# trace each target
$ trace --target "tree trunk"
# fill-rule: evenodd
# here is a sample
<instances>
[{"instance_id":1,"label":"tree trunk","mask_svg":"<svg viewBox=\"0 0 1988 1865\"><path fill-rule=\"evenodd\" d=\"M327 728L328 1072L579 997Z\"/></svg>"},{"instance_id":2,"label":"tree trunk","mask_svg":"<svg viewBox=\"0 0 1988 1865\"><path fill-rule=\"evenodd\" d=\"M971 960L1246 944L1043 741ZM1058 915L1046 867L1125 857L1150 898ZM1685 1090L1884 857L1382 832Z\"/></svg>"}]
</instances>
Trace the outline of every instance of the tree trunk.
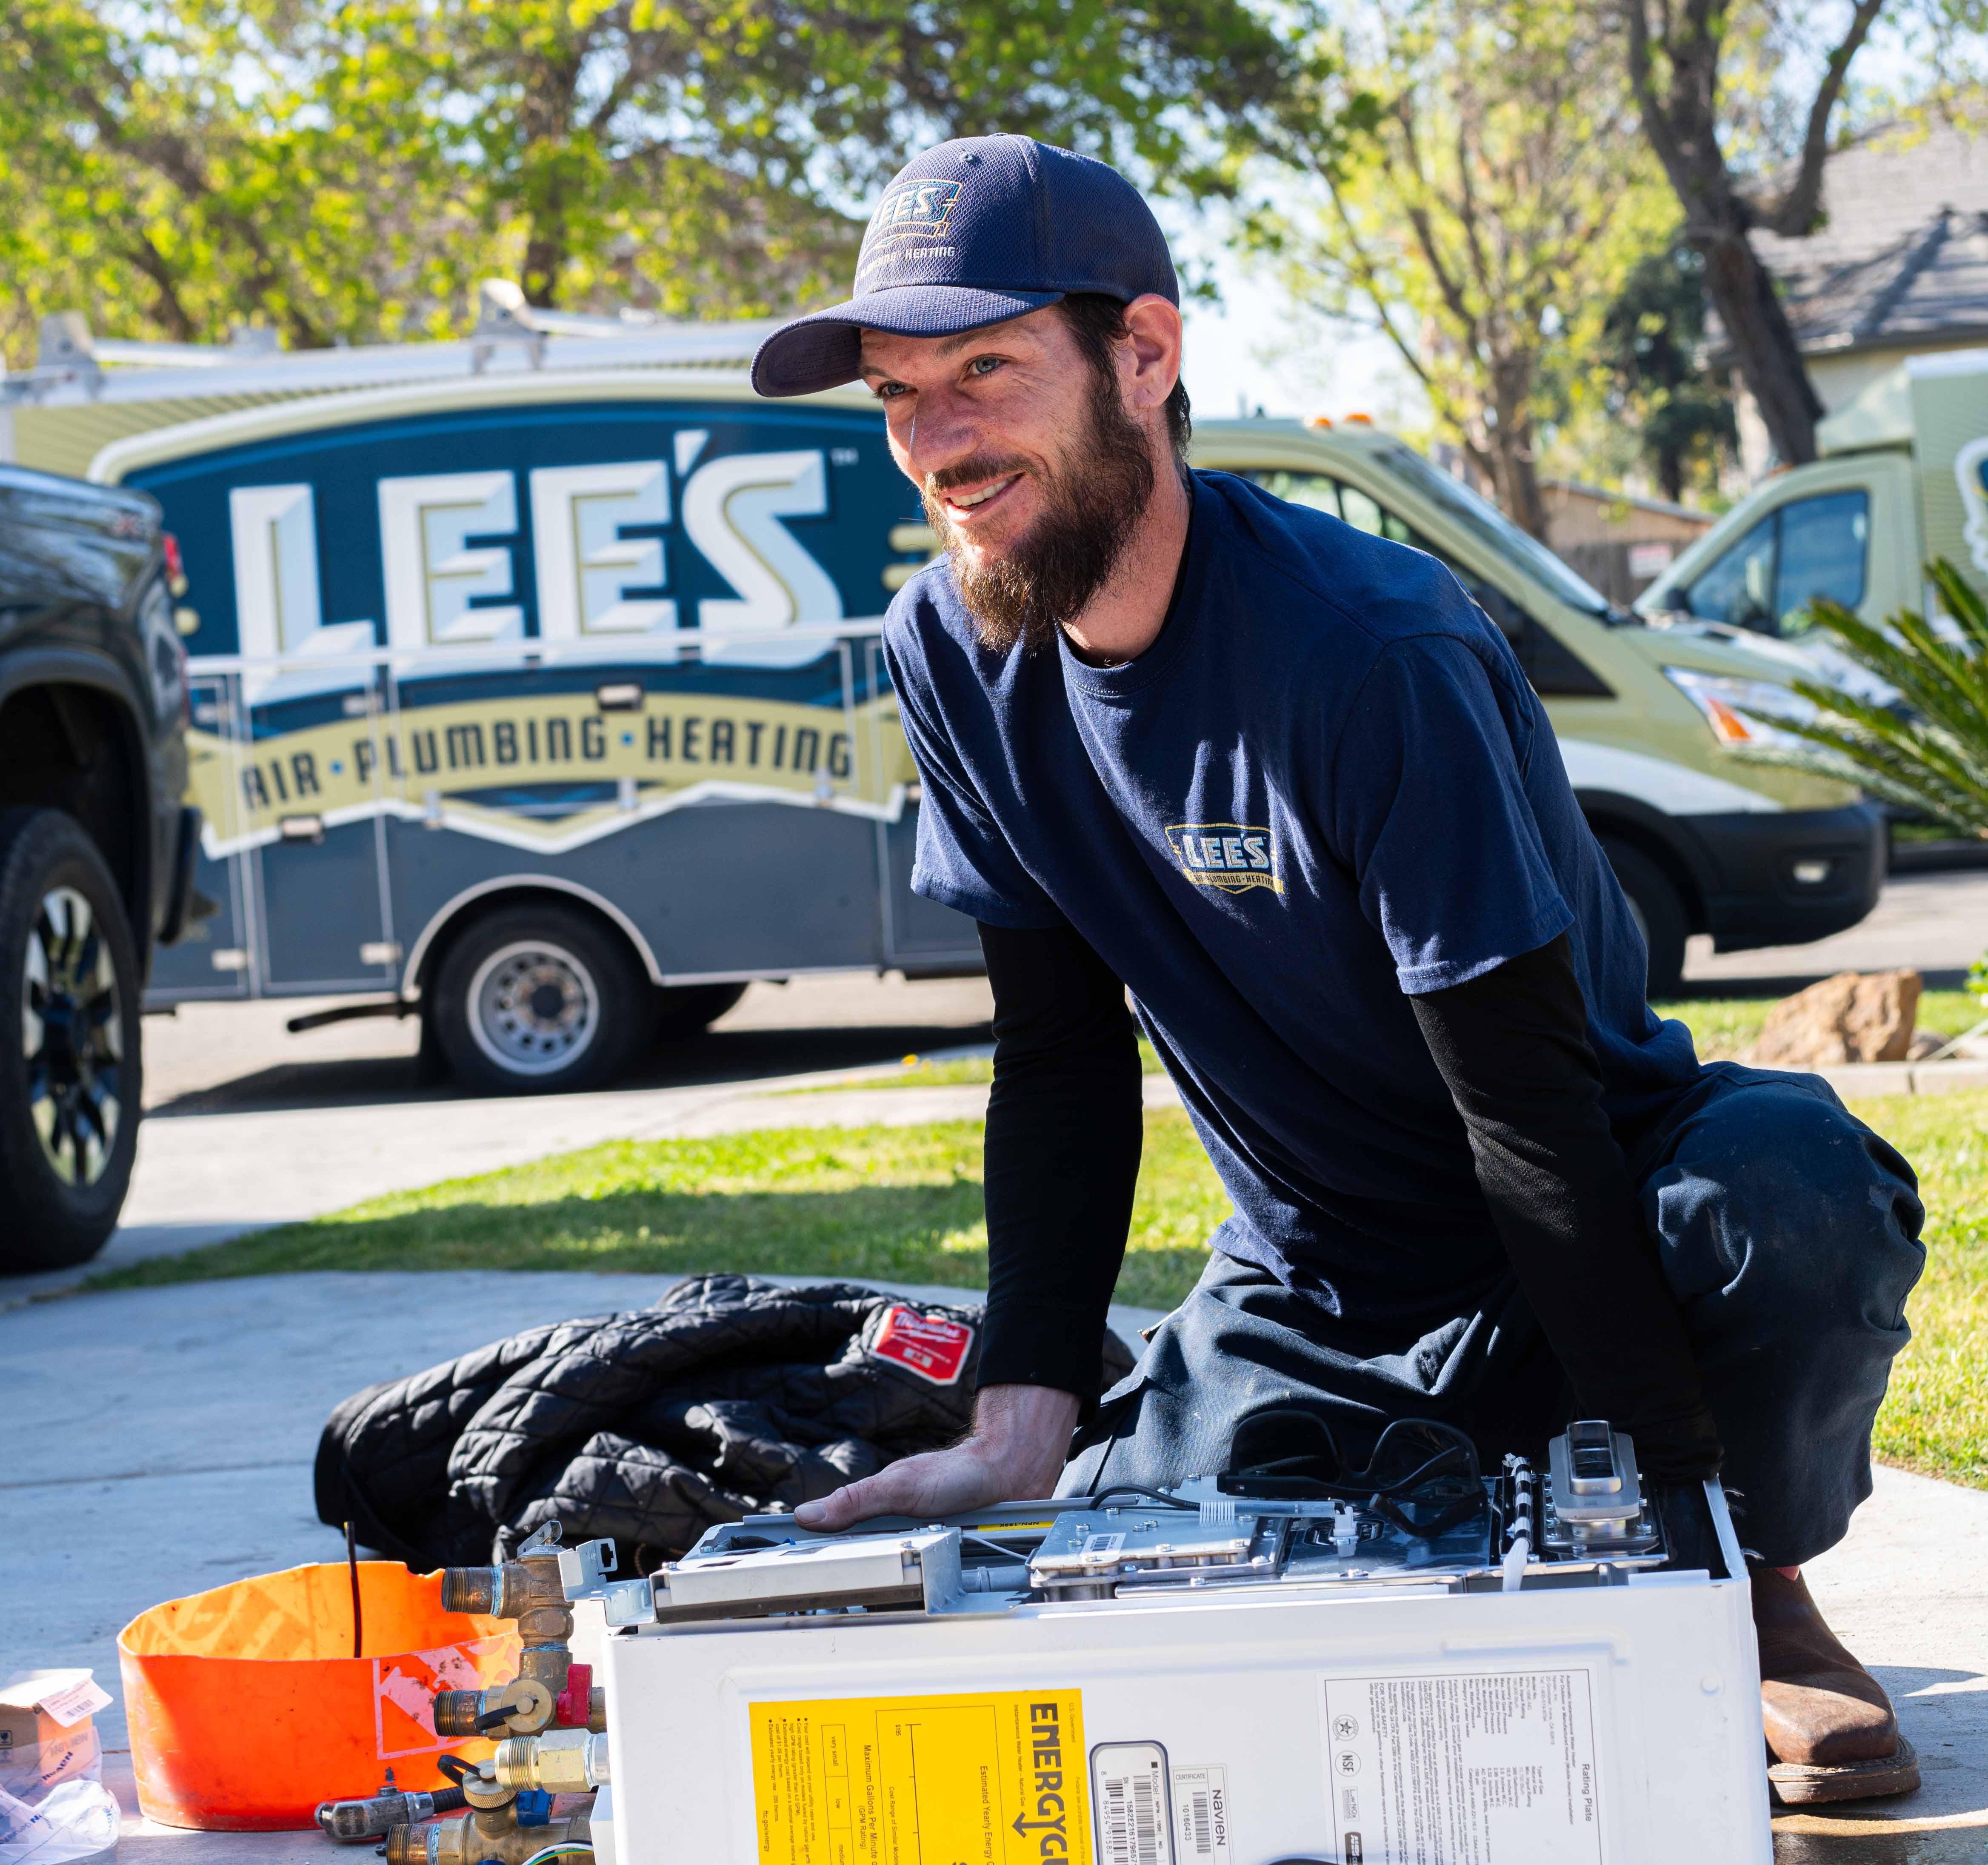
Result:
<instances>
[{"instance_id":1,"label":"tree trunk","mask_svg":"<svg viewBox=\"0 0 1988 1865\"><path fill-rule=\"evenodd\" d=\"M1496 419L1487 435L1499 500L1506 515L1521 528L1543 543L1547 541L1547 523L1543 497L1538 482L1531 405L1535 375L1534 357L1527 351L1496 359L1491 365Z\"/></svg>"},{"instance_id":2,"label":"tree trunk","mask_svg":"<svg viewBox=\"0 0 1988 1865\"><path fill-rule=\"evenodd\" d=\"M1665 498L1673 504L1682 504L1685 485L1685 464L1682 450L1677 447L1667 445L1658 448L1655 457L1658 483Z\"/></svg>"},{"instance_id":3,"label":"tree trunk","mask_svg":"<svg viewBox=\"0 0 1988 1865\"><path fill-rule=\"evenodd\" d=\"M1797 340L1769 273L1754 252L1743 227L1729 226L1701 231L1687 221L1687 239L1706 259L1705 286L1726 330L1740 371L1754 398L1781 462L1790 465L1807 464L1817 458L1816 424L1824 411L1809 381Z\"/></svg>"},{"instance_id":4,"label":"tree trunk","mask_svg":"<svg viewBox=\"0 0 1988 1865\"><path fill-rule=\"evenodd\" d=\"M540 309L556 309L561 272L567 256L563 201L556 198L533 213L524 258L522 289L528 303Z\"/></svg>"}]
</instances>

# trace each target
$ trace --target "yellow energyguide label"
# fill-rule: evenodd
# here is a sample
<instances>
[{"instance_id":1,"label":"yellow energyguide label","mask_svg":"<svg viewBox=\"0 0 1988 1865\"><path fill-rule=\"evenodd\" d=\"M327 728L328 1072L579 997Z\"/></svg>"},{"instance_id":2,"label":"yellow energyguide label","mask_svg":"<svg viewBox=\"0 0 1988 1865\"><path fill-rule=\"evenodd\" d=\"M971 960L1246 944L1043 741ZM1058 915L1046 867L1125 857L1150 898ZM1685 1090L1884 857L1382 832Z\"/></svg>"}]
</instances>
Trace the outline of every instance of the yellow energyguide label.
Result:
<instances>
[{"instance_id":1,"label":"yellow energyguide label","mask_svg":"<svg viewBox=\"0 0 1988 1865\"><path fill-rule=\"evenodd\" d=\"M1092 1865L1080 1690L1050 1690L916 1697L837 1699L753 1704L750 1711L756 1829L762 1865Z\"/></svg>"}]
</instances>

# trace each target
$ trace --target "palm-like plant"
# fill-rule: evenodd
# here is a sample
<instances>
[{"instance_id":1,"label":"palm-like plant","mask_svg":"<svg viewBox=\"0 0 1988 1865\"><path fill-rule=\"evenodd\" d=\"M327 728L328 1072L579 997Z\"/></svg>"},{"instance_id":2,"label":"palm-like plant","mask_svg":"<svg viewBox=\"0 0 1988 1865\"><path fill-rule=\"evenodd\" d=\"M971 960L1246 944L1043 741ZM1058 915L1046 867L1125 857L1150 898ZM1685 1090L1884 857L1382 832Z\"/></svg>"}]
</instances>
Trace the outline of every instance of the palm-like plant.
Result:
<instances>
[{"instance_id":1,"label":"palm-like plant","mask_svg":"<svg viewBox=\"0 0 1988 1865\"><path fill-rule=\"evenodd\" d=\"M1927 567L1953 629L1936 629L1919 613L1902 610L1882 628L1872 626L1835 602L1818 597L1811 608L1815 622L1835 635L1851 658L1896 689L1898 700L1890 706L1857 697L1833 685L1801 679L1789 683L1806 708L1776 711L1763 719L1776 735L1743 754L1757 761L1791 764L1848 780L1887 800L1916 809L1963 835L1988 838L1988 607L1950 562L1941 558Z\"/></svg>"}]
</instances>

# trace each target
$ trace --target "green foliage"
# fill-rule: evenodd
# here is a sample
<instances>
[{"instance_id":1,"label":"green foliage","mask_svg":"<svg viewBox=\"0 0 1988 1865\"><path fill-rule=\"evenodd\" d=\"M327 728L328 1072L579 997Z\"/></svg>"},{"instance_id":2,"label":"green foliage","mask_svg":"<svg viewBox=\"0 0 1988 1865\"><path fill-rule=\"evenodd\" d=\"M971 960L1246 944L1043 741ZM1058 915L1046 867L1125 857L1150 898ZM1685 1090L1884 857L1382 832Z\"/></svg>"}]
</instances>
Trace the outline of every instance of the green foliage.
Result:
<instances>
[{"instance_id":1,"label":"green foliage","mask_svg":"<svg viewBox=\"0 0 1988 1865\"><path fill-rule=\"evenodd\" d=\"M1820 598L1811 606L1815 623L1832 631L1851 658L1896 689L1899 701L1889 706L1856 697L1837 687L1804 679L1790 684L1812 712L1804 717L1777 712L1767 722L1778 728L1783 740L1746 753L1757 761L1796 765L1854 783L1890 801L1920 810L1962 834L1988 838L1988 608L1952 564L1942 558L1928 567L1928 574L1955 628L1952 639L1915 611L1901 611L1882 628L1867 624L1838 604Z\"/></svg>"},{"instance_id":2,"label":"green foliage","mask_svg":"<svg viewBox=\"0 0 1988 1865\"><path fill-rule=\"evenodd\" d=\"M99 330L120 336L219 341L238 321L275 324L293 347L394 339L451 325L477 276L518 277L534 303L579 307L631 303L672 316L712 316L779 310L845 289L864 209L880 181L915 149L952 135L1003 127L1113 157L1155 182L1199 195L1225 185L1215 162L1228 140L1263 134L1297 69L1278 37L1240 0L968 0L945 7L888 0L10 0L0 10L0 342L15 365L31 360L35 323L50 309L83 308Z\"/></svg>"},{"instance_id":3,"label":"green foliage","mask_svg":"<svg viewBox=\"0 0 1988 1865\"><path fill-rule=\"evenodd\" d=\"M1378 322L1427 394L1441 429L1464 449L1515 521L1541 535L1545 520L1534 471L1540 425L1581 390L1575 379L1594 373L1602 318L1635 262L1664 237L1673 212L1641 140L1614 26L1607 12L1572 0L1383 0L1314 42L1314 63L1297 93L1310 107L1309 136L1296 120L1276 150L1288 178L1249 216L1245 235L1299 300L1327 314Z\"/></svg>"},{"instance_id":4,"label":"green foliage","mask_svg":"<svg viewBox=\"0 0 1988 1865\"><path fill-rule=\"evenodd\" d=\"M1602 334L1614 379L1614 410L1635 428L1641 455L1667 498L1682 503L1689 489L1713 490L1721 455L1737 452L1736 423L1729 389L1705 363L1706 307L1702 257L1678 239L1635 263L1604 317Z\"/></svg>"}]
</instances>

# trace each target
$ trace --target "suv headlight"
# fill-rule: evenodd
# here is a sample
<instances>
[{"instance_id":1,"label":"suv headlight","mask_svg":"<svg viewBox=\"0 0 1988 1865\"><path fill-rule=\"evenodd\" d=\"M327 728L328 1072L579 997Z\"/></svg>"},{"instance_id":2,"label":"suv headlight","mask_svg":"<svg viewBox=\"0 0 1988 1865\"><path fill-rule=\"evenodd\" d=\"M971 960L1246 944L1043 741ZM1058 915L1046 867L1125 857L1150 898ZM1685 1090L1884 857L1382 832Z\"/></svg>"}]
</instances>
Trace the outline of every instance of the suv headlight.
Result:
<instances>
[{"instance_id":1,"label":"suv headlight","mask_svg":"<svg viewBox=\"0 0 1988 1865\"><path fill-rule=\"evenodd\" d=\"M1735 746L1795 746L1803 741L1763 720L1763 713L1805 722L1815 716L1814 706L1790 690L1772 682L1709 674L1693 669L1665 665L1662 671L1696 706L1720 744Z\"/></svg>"}]
</instances>

